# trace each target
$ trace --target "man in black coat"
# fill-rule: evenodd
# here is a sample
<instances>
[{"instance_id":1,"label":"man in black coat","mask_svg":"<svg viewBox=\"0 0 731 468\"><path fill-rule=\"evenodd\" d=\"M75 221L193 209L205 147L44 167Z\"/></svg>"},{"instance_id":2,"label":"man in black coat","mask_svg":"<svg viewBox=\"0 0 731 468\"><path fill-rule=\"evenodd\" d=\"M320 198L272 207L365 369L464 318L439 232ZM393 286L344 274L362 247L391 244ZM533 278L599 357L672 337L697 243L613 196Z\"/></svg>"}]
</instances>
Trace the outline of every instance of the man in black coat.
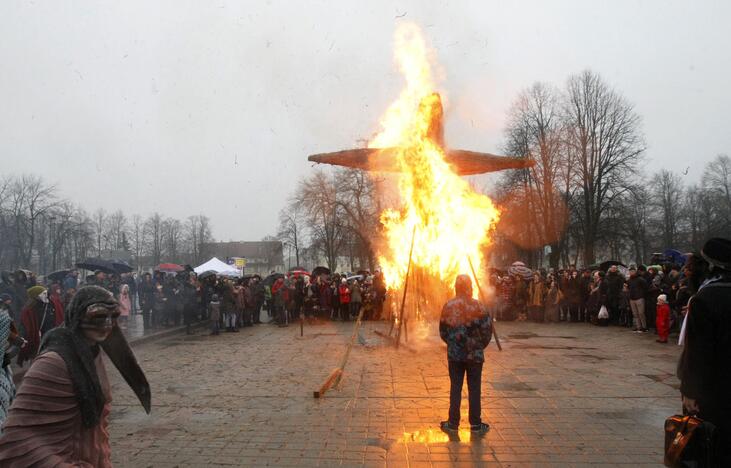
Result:
<instances>
[{"instance_id":1,"label":"man in black coat","mask_svg":"<svg viewBox=\"0 0 731 468\"><path fill-rule=\"evenodd\" d=\"M648 327L647 328L645 309L645 297L647 293L647 283L643 277L637 273L637 269L631 268L630 271L630 277L628 281L630 307L634 318L634 332L646 332Z\"/></svg>"},{"instance_id":2,"label":"man in black coat","mask_svg":"<svg viewBox=\"0 0 731 468\"><path fill-rule=\"evenodd\" d=\"M706 263L700 262L694 255L688 261L689 280L698 285L697 292L690 300L686 317L685 330L680 336L684 346L678 367L678 376L681 381L681 393L685 410L691 414L697 413L699 417L714 424L718 431L718 466L731 466L731 314L728 307L731 302L731 239L712 238L702 247L701 256Z\"/></svg>"},{"instance_id":3,"label":"man in black coat","mask_svg":"<svg viewBox=\"0 0 731 468\"><path fill-rule=\"evenodd\" d=\"M617 324L619 321L619 310L620 298L624 282L624 278L619 271L617 265L612 265L609 269L605 277L607 285L607 306L609 314L610 323Z\"/></svg>"},{"instance_id":4,"label":"man in black coat","mask_svg":"<svg viewBox=\"0 0 731 468\"><path fill-rule=\"evenodd\" d=\"M151 315L155 301L155 294L156 288L152 280L150 273L145 273L143 279L138 288L138 297L143 316L143 324L145 330L151 328Z\"/></svg>"}]
</instances>

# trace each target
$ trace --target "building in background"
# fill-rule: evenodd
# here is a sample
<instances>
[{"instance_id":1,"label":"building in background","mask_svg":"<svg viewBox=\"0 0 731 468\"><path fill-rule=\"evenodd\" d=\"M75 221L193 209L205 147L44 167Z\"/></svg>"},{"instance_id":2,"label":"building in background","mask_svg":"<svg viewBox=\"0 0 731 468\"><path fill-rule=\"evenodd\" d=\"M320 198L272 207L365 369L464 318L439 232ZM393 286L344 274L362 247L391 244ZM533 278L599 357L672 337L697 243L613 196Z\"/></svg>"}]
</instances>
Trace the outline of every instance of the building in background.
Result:
<instances>
[{"instance_id":1,"label":"building in background","mask_svg":"<svg viewBox=\"0 0 731 468\"><path fill-rule=\"evenodd\" d=\"M283 245L281 241L259 241L245 242L221 242L205 243L201 244L201 254L204 258L208 259L214 256L225 262L237 257L245 259L245 264L243 270L245 274L258 274L263 276L267 275L272 271L283 272L285 268L284 264Z\"/></svg>"}]
</instances>

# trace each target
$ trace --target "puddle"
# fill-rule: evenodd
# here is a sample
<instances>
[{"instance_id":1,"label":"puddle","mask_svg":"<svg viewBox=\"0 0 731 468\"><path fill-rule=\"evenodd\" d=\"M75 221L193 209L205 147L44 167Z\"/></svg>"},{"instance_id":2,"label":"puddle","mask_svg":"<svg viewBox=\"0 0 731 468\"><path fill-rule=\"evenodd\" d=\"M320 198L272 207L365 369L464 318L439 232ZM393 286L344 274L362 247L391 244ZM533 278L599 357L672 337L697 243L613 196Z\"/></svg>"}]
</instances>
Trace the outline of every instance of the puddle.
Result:
<instances>
[{"instance_id":1,"label":"puddle","mask_svg":"<svg viewBox=\"0 0 731 468\"><path fill-rule=\"evenodd\" d=\"M501 391L531 391L536 390L523 382L513 382L515 383L507 382L490 382L490 384L494 390Z\"/></svg>"}]
</instances>

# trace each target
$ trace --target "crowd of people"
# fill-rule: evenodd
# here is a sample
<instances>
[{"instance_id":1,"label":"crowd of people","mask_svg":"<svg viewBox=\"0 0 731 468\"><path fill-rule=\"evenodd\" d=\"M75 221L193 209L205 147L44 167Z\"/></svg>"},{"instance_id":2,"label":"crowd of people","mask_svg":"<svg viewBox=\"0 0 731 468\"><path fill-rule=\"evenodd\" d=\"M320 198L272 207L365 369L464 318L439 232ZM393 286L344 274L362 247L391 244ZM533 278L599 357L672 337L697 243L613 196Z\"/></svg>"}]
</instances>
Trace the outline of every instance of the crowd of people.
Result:
<instances>
[{"instance_id":1,"label":"crowd of people","mask_svg":"<svg viewBox=\"0 0 731 468\"><path fill-rule=\"evenodd\" d=\"M491 275L491 282L495 289L495 315L498 320L528 320L536 322L589 322L601 325L613 325L630 327L640 334L655 329L659 336L658 341L665 343L671 328L678 326L682 312L691 294L686 276L678 264L666 263L658 267L632 266L623 272L618 265L612 265L605 271L585 269L580 271L573 267L563 270L536 270L529 279L523 274L514 274L495 272Z\"/></svg>"}]
</instances>

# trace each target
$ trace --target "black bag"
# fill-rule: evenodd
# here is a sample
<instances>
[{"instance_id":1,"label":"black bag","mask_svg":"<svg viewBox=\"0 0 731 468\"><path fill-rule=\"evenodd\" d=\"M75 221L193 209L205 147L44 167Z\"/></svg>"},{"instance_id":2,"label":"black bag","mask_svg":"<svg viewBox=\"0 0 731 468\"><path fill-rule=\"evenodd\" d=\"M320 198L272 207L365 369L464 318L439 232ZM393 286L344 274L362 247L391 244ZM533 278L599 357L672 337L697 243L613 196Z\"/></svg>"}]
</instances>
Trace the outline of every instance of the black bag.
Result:
<instances>
[{"instance_id":1,"label":"black bag","mask_svg":"<svg viewBox=\"0 0 731 468\"><path fill-rule=\"evenodd\" d=\"M716 432L715 427L712 423L702 420L694 416L675 415L665 420L665 450L664 463L666 467L681 468L708 468L718 466L714 452Z\"/></svg>"}]
</instances>

